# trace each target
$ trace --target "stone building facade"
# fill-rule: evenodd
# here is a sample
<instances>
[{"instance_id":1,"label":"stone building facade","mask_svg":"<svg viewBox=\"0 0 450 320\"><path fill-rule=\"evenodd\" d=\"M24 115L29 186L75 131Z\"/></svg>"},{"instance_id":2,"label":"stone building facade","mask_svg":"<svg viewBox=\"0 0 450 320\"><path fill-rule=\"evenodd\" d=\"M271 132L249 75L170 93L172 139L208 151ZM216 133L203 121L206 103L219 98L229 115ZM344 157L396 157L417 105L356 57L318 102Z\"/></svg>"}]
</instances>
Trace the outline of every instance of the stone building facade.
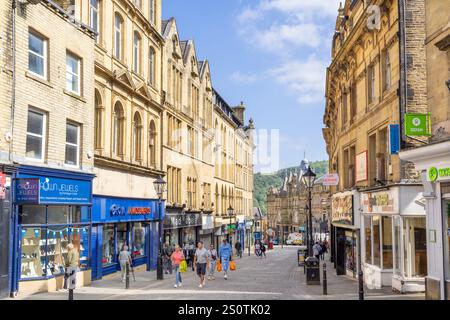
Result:
<instances>
[{"instance_id":1,"label":"stone building facade","mask_svg":"<svg viewBox=\"0 0 450 320\"><path fill-rule=\"evenodd\" d=\"M366 284L371 287L391 286L400 292L424 290L424 277L426 273L425 222L425 209L414 201L420 199L419 176L413 165L400 159L397 149L421 145L420 139L406 136L404 127L406 114L427 113L425 26L425 1L401 1L385 0L363 1L346 1L339 10L334 36L332 40L332 62L327 71L325 125L323 132L330 160L330 172L339 174L340 184L331 190L335 200L349 198L348 205L342 207L343 201L333 201L338 207L332 209L335 263L343 270L355 274L361 262L364 272ZM402 231L415 230L415 236L402 238ZM409 252L404 257L403 252L410 244L416 247L415 252ZM358 252L361 252L362 261L357 261ZM360 236L361 248L357 245Z\"/></svg>"}]
</instances>

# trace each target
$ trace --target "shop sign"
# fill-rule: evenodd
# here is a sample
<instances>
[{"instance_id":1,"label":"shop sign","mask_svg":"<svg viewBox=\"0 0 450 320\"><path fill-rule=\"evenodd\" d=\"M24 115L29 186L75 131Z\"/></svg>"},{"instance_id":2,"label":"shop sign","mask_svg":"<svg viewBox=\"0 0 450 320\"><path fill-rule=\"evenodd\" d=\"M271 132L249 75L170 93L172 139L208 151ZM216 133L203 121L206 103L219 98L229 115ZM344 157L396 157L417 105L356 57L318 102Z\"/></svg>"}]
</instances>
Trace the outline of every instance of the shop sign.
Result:
<instances>
[{"instance_id":1,"label":"shop sign","mask_svg":"<svg viewBox=\"0 0 450 320\"><path fill-rule=\"evenodd\" d=\"M398 154L400 149L400 125L398 124L393 124L389 125L389 146L390 154Z\"/></svg>"},{"instance_id":2,"label":"shop sign","mask_svg":"<svg viewBox=\"0 0 450 320\"><path fill-rule=\"evenodd\" d=\"M23 179L17 179L15 187L15 202L19 204L39 204L40 200L40 180L37 178L25 178Z\"/></svg>"},{"instance_id":3,"label":"shop sign","mask_svg":"<svg viewBox=\"0 0 450 320\"><path fill-rule=\"evenodd\" d=\"M398 189L393 189L391 190L373 193L367 192L369 193L363 193L361 197L362 201L362 205L364 212L369 213L390 214L399 212L398 201Z\"/></svg>"},{"instance_id":4,"label":"shop sign","mask_svg":"<svg viewBox=\"0 0 450 320\"><path fill-rule=\"evenodd\" d=\"M405 114L405 134L408 136L431 136L431 113L423 114L409 114Z\"/></svg>"},{"instance_id":5,"label":"shop sign","mask_svg":"<svg viewBox=\"0 0 450 320\"><path fill-rule=\"evenodd\" d=\"M355 160L356 182L365 181L368 179L368 152L367 150L357 155L355 159Z\"/></svg>"},{"instance_id":6,"label":"shop sign","mask_svg":"<svg viewBox=\"0 0 450 320\"><path fill-rule=\"evenodd\" d=\"M126 215L126 211L125 207L122 207L115 204L113 204L110 208L110 215L114 217L120 216L124 216Z\"/></svg>"},{"instance_id":7,"label":"shop sign","mask_svg":"<svg viewBox=\"0 0 450 320\"><path fill-rule=\"evenodd\" d=\"M427 177L428 181L433 182L435 182L440 179L446 179L450 178L450 168L440 168L432 167L427 170Z\"/></svg>"},{"instance_id":8,"label":"shop sign","mask_svg":"<svg viewBox=\"0 0 450 320\"><path fill-rule=\"evenodd\" d=\"M214 227L213 219L211 215L203 215L202 218L202 229L205 230L213 229Z\"/></svg>"},{"instance_id":9,"label":"shop sign","mask_svg":"<svg viewBox=\"0 0 450 320\"><path fill-rule=\"evenodd\" d=\"M253 221L249 220L251 221L246 221L246 229L251 229L251 228L253 225Z\"/></svg>"},{"instance_id":10,"label":"shop sign","mask_svg":"<svg viewBox=\"0 0 450 320\"><path fill-rule=\"evenodd\" d=\"M6 175L4 173L0 173L0 199L5 199L6 193Z\"/></svg>"},{"instance_id":11,"label":"shop sign","mask_svg":"<svg viewBox=\"0 0 450 320\"><path fill-rule=\"evenodd\" d=\"M337 186L339 183L339 175L336 173L332 173L334 174L327 174L323 176L322 180L322 184L325 186Z\"/></svg>"},{"instance_id":12,"label":"shop sign","mask_svg":"<svg viewBox=\"0 0 450 320\"><path fill-rule=\"evenodd\" d=\"M254 239L257 240L261 240L261 232L254 232Z\"/></svg>"},{"instance_id":13,"label":"shop sign","mask_svg":"<svg viewBox=\"0 0 450 320\"><path fill-rule=\"evenodd\" d=\"M151 213L151 209L148 207L129 207L128 212L128 214L133 215L147 215Z\"/></svg>"},{"instance_id":14,"label":"shop sign","mask_svg":"<svg viewBox=\"0 0 450 320\"><path fill-rule=\"evenodd\" d=\"M179 228L194 226L199 226L201 225L200 216L199 214L195 214L189 213L191 214L186 214L166 215L164 221L164 228L168 229Z\"/></svg>"},{"instance_id":15,"label":"shop sign","mask_svg":"<svg viewBox=\"0 0 450 320\"><path fill-rule=\"evenodd\" d=\"M353 195L348 195L334 196L332 199L332 221L333 223L337 222L352 225L353 223Z\"/></svg>"}]
</instances>

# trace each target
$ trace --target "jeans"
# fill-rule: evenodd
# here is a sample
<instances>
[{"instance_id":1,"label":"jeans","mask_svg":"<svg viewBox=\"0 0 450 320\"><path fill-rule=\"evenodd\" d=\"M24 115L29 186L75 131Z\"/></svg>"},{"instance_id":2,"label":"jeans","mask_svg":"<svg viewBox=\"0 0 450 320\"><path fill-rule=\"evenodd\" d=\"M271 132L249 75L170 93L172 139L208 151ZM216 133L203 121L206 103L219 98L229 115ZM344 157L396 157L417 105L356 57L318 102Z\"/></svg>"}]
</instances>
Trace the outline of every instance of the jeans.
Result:
<instances>
[{"instance_id":1,"label":"jeans","mask_svg":"<svg viewBox=\"0 0 450 320\"><path fill-rule=\"evenodd\" d=\"M122 281L125 281L126 279L126 266L129 265L128 261L120 261L121 275Z\"/></svg>"},{"instance_id":2,"label":"jeans","mask_svg":"<svg viewBox=\"0 0 450 320\"><path fill-rule=\"evenodd\" d=\"M163 265L164 271L165 273L169 273L172 274L172 263L169 257L165 256L163 258Z\"/></svg>"},{"instance_id":3,"label":"jeans","mask_svg":"<svg viewBox=\"0 0 450 320\"><path fill-rule=\"evenodd\" d=\"M174 266L175 275L176 285L178 285L182 283L181 273L180 270L180 265L174 265L173 268Z\"/></svg>"},{"instance_id":4,"label":"jeans","mask_svg":"<svg viewBox=\"0 0 450 320\"><path fill-rule=\"evenodd\" d=\"M215 261L210 261L210 267L208 272L208 276L213 277L214 277L214 274L216 267L217 262Z\"/></svg>"},{"instance_id":5,"label":"jeans","mask_svg":"<svg viewBox=\"0 0 450 320\"><path fill-rule=\"evenodd\" d=\"M221 258L222 270L226 273L227 273L229 265L229 257L223 257Z\"/></svg>"}]
</instances>

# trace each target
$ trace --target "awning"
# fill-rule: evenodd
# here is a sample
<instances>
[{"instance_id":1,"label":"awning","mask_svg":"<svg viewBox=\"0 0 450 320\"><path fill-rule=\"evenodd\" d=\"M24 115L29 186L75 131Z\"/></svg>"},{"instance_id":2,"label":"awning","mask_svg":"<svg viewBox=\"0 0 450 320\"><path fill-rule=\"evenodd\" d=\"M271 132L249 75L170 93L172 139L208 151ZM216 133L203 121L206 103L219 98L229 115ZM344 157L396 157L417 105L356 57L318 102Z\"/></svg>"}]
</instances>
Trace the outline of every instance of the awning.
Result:
<instances>
[{"instance_id":1,"label":"awning","mask_svg":"<svg viewBox=\"0 0 450 320\"><path fill-rule=\"evenodd\" d=\"M347 229L354 230L359 230L359 228L353 225L349 225L341 223L333 223L331 224L335 227Z\"/></svg>"}]
</instances>

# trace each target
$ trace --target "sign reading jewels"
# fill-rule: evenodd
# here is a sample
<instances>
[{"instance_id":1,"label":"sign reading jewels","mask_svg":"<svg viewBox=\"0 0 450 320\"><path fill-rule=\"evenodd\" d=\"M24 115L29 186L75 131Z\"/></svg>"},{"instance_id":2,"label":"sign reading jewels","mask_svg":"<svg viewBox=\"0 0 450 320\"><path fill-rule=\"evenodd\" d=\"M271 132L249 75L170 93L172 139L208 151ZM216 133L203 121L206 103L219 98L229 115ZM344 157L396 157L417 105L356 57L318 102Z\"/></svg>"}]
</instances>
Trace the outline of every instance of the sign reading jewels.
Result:
<instances>
[{"instance_id":1,"label":"sign reading jewels","mask_svg":"<svg viewBox=\"0 0 450 320\"><path fill-rule=\"evenodd\" d=\"M386 191L362 193L361 198L361 203L363 211L366 213L391 214L399 212L398 193L398 189L391 189Z\"/></svg>"},{"instance_id":2,"label":"sign reading jewels","mask_svg":"<svg viewBox=\"0 0 450 320\"><path fill-rule=\"evenodd\" d=\"M350 195L337 195L333 197L332 202L332 222L335 223L337 222L340 223L352 225L353 223L353 195L349 194Z\"/></svg>"},{"instance_id":3,"label":"sign reading jewels","mask_svg":"<svg viewBox=\"0 0 450 320\"><path fill-rule=\"evenodd\" d=\"M164 229L184 228L182 227L200 226L201 224L200 214L187 213L185 214L166 214L165 218L164 219Z\"/></svg>"},{"instance_id":4,"label":"sign reading jewels","mask_svg":"<svg viewBox=\"0 0 450 320\"><path fill-rule=\"evenodd\" d=\"M63 179L59 178L39 177L40 178L29 177L25 178L19 178L16 182L16 203L39 204L89 204L91 201L91 182L89 181Z\"/></svg>"}]
</instances>

